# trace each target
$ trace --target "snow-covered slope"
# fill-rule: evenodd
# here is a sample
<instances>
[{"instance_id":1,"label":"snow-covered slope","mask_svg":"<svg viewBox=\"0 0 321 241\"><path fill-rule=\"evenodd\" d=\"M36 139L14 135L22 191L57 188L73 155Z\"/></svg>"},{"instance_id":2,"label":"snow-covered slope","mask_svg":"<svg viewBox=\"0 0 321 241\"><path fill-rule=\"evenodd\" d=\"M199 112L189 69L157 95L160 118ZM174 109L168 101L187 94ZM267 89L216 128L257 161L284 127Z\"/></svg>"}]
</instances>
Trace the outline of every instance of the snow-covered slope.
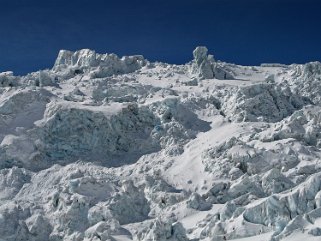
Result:
<instances>
[{"instance_id":1,"label":"snow-covered slope","mask_svg":"<svg viewBox=\"0 0 321 241\"><path fill-rule=\"evenodd\" d=\"M321 63L315 62L299 65L263 64L259 66L240 66L215 60L205 47L198 47L193 51L194 60L184 65L174 65L157 62L152 63L140 56L127 56L120 58L114 54L98 54L91 50L61 51L52 69L43 70L23 76L16 76L10 71L0 74L0 240L61 241L99 240L126 241L187 241L192 240L209 241L232 240L244 241L261 240L321 240Z\"/></svg>"}]
</instances>

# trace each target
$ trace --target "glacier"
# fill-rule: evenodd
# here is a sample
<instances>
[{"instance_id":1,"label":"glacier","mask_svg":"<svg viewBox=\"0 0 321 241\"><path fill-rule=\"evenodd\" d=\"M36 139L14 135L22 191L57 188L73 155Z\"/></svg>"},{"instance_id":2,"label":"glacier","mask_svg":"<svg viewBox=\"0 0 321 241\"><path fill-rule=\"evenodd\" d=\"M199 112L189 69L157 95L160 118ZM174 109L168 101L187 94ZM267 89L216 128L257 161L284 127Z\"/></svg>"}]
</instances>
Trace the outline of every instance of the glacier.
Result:
<instances>
[{"instance_id":1,"label":"glacier","mask_svg":"<svg viewBox=\"0 0 321 241\"><path fill-rule=\"evenodd\" d=\"M216 60L203 45L193 50L191 62L180 65L149 61L140 55L119 57L115 54L100 54L88 49L74 51L61 50L52 68L17 76L10 70L0 74L0 241L83 241L220 241L229 240L242 241L321 240L321 62L287 65L274 63L257 66L243 66Z\"/></svg>"}]
</instances>

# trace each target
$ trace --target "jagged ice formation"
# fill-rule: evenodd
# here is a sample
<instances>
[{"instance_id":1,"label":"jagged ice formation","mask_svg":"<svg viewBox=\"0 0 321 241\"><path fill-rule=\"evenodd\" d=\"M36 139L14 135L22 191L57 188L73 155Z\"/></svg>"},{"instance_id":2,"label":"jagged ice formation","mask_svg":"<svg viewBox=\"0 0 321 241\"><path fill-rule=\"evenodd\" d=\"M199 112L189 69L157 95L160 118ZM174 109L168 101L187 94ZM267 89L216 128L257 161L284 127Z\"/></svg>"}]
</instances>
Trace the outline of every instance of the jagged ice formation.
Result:
<instances>
[{"instance_id":1,"label":"jagged ice formation","mask_svg":"<svg viewBox=\"0 0 321 241\"><path fill-rule=\"evenodd\" d=\"M183 241L264 240L268 241L289 240L321 240L321 101L321 63L313 62L301 65L263 64L259 66L243 66L222 62L209 55L206 47L197 47L193 52L193 60L183 66L149 61L141 55L120 57L114 54L100 54L87 49L74 52L61 50L53 67L21 76L15 76L11 70L0 74L0 241L28 240L33 241L99 241Z\"/></svg>"}]
</instances>

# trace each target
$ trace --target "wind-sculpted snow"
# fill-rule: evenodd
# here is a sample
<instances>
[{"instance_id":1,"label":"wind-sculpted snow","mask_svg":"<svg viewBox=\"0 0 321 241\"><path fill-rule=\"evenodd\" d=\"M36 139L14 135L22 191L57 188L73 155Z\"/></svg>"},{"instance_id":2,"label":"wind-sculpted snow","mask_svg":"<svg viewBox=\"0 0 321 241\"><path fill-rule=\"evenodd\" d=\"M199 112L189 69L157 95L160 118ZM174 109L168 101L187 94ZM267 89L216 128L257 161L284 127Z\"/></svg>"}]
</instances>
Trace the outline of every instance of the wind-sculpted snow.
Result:
<instances>
[{"instance_id":1,"label":"wind-sculpted snow","mask_svg":"<svg viewBox=\"0 0 321 241\"><path fill-rule=\"evenodd\" d=\"M321 150L320 86L321 66L318 61L301 65L263 64L259 66L243 66L221 62L209 55L206 46L194 49L192 61L184 65L150 62L139 55L120 57L114 54L99 54L92 50L60 51L52 69L42 70L18 77L11 70L0 74L0 241L28 240L33 241L130 241L192 241L257 240L268 241L291 240L321 240Z\"/></svg>"}]
</instances>

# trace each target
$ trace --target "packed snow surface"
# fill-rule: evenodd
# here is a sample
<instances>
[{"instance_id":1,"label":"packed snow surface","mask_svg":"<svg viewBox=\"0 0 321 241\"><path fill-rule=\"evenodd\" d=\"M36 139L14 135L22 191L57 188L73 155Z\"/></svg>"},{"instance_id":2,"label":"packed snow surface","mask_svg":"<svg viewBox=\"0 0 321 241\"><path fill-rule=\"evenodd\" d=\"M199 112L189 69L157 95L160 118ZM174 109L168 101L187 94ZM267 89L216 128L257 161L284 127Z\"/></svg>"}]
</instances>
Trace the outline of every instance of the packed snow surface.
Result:
<instances>
[{"instance_id":1,"label":"packed snow surface","mask_svg":"<svg viewBox=\"0 0 321 241\"><path fill-rule=\"evenodd\" d=\"M53 68L31 73L25 76L16 76L11 71L0 73L0 241L79 241L83 240L94 241L216 241L233 240L238 241L321 240L321 63L313 62L301 65L263 64L259 66L243 66L221 62L209 55L206 47L197 47L193 53L193 60L185 65L176 65L158 62L150 62L140 55L120 57L114 54L100 54L87 49L74 52L61 50Z\"/></svg>"}]
</instances>

